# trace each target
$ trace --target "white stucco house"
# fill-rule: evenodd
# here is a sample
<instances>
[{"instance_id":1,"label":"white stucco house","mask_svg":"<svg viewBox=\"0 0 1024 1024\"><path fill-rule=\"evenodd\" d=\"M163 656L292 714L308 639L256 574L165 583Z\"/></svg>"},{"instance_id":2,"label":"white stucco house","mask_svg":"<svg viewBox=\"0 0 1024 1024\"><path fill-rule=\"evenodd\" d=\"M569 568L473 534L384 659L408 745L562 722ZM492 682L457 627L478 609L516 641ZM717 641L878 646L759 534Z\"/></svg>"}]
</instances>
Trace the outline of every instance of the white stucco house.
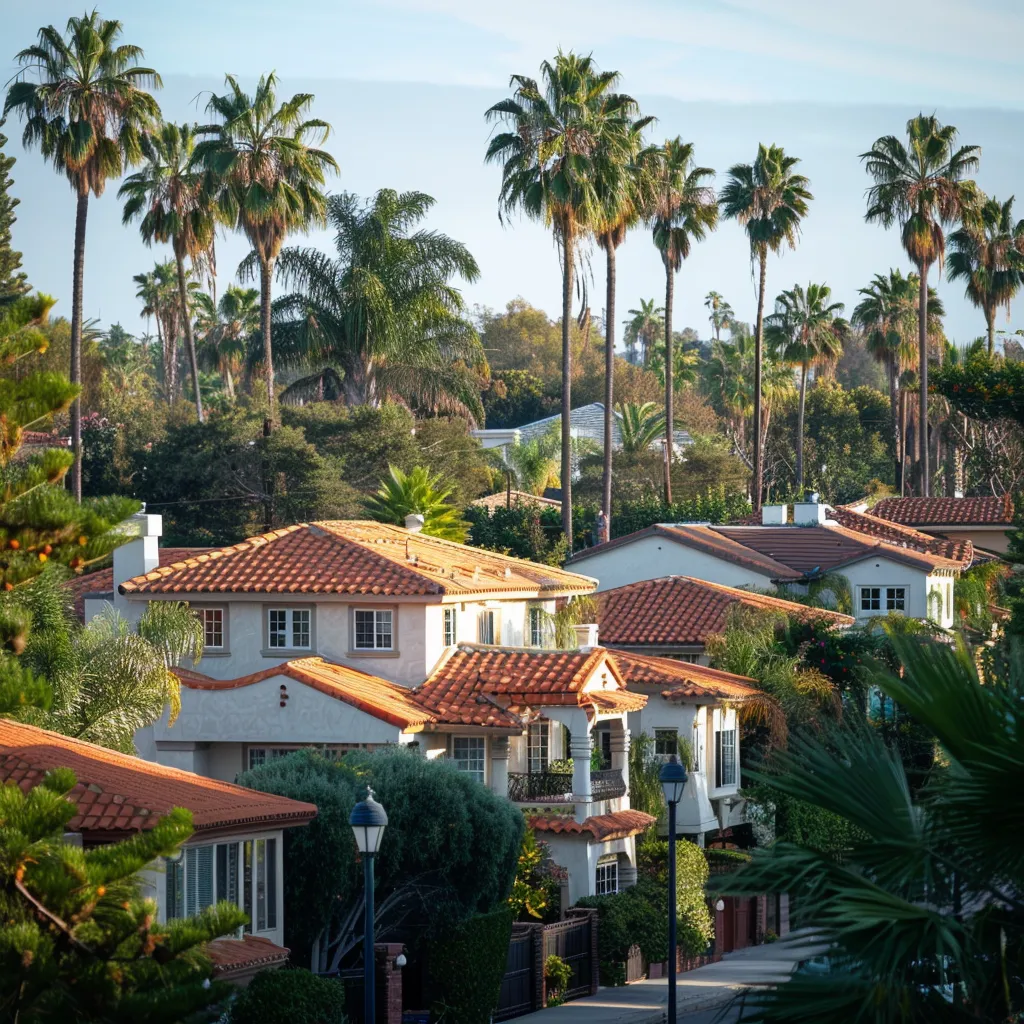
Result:
<instances>
[{"instance_id":1,"label":"white stucco house","mask_svg":"<svg viewBox=\"0 0 1024 1024\"><path fill-rule=\"evenodd\" d=\"M868 508L866 502L853 505L853 509L901 526L908 527L925 534L953 541L970 542L976 549L1001 555L1009 550L1009 535L1013 528L1015 511L1013 497L1008 493L998 497L925 497L884 498Z\"/></svg>"}]
</instances>

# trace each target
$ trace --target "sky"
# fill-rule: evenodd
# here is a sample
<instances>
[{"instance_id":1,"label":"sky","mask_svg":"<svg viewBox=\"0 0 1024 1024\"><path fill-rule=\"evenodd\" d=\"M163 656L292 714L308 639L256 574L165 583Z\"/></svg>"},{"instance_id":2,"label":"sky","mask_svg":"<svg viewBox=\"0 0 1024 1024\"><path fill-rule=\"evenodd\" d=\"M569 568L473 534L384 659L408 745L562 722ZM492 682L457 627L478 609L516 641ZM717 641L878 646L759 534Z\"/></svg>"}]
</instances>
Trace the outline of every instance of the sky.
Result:
<instances>
[{"instance_id":1,"label":"sky","mask_svg":"<svg viewBox=\"0 0 1024 1024\"><path fill-rule=\"evenodd\" d=\"M758 142L777 143L799 158L815 198L796 250L769 261L768 296L798 283L827 282L849 313L874 273L907 266L895 232L863 223L866 176L858 158L880 134L901 133L907 118L923 110L959 127L961 141L983 147L979 185L1002 199L1024 185L1024 65L1018 59L1024 36L1024 8L1010 0L975 0L966 18L963 0L861 0L855 5L805 0L521 0L515 5L484 0L309 0L288 4L266 0L120 1L103 5L103 16L123 20L125 40L140 45L165 84L157 96L167 119L203 121L206 100L230 71L251 87L261 72L277 70L283 96L304 90L315 94L314 114L333 125L327 145L341 168L328 187L368 196L381 187L424 190L437 200L427 225L465 242L482 267L480 280L463 288L467 303L499 309L517 295L557 316L561 304L558 254L543 227L520 219L502 227L497 215L498 168L483 163L489 132L483 111L507 94L510 73L531 74L560 48L592 53L601 67L620 71L623 86L656 121L650 140L679 136L695 143L698 162L717 169L720 186L731 163L752 161ZM57 312L69 315L74 209L72 190L34 153L21 150L19 123L11 116L5 128L19 205L14 237L32 285L58 297ZM145 249L134 226L123 227L115 182L90 206L85 279L85 316L143 331L132 277L170 255L166 248ZM723 293L743 320L755 317L756 292L744 236L734 223L724 223L707 242L697 246L677 277L675 323L709 333L703 297L711 288ZM648 231L637 229L618 252L618 321L642 299L664 295L664 272ZM1 0L4 82L15 73L14 52L33 41L40 24L63 25L82 5L64 0ZM962 344L984 332L984 318L964 300L962 285L947 283L933 269L933 282L947 306L947 335ZM247 248L239 236L218 240L219 285L229 284ZM587 301L598 316L604 308L603 255L591 254ZM1024 328L1024 296L1010 319L1000 314L999 329ZM293 243L331 249L328 234L316 232Z\"/></svg>"}]
</instances>

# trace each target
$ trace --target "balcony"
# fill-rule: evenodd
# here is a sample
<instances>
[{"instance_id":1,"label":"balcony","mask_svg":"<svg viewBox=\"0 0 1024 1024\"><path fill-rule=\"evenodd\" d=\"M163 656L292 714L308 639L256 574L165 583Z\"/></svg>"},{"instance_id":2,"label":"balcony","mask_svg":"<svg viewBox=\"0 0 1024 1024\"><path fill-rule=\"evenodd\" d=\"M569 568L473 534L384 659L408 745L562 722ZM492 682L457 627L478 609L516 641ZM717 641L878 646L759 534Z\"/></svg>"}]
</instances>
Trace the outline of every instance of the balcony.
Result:
<instances>
[{"instance_id":1,"label":"balcony","mask_svg":"<svg viewBox=\"0 0 1024 1024\"><path fill-rule=\"evenodd\" d=\"M523 803L564 803L573 801L573 774L564 772L536 772L532 773L508 773L508 796L511 801ZM606 800L624 796L627 790L620 769L591 771L591 800Z\"/></svg>"}]
</instances>

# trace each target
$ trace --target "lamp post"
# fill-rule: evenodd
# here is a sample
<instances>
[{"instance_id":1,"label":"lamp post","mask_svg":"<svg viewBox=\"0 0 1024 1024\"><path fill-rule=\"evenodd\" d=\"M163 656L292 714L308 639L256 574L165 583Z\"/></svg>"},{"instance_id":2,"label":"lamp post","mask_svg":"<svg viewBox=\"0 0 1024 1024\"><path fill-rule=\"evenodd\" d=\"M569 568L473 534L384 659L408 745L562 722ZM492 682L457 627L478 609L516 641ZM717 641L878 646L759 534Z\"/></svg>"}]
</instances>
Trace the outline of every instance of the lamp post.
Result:
<instances>
[{"instance_id":1,"label":"lamp post","mask_svg":"<svg viewBox=\"0 0 1024 1024\"><path fill-rule=\"evenodd\" d=\"M676 868L676 816L677 806L683 795L687 780L687 773L675 754L659 770L659 777L668 810L668 862L669 954L667 1024L676 1024L677 919Z\"/></svg>"},{"instance_id":2,"label":"lamp post","mask_svg":"<svg viewBox=\"0 0 1024 1024\"><path fill-rule=\"evenodd\" d=\"M364 1008L365 1024L374 1024L375 1020L374 889L374 867L375 857L379 850L383 832L388 820L385 810L374 798L373 790L368 787L366 799L355 805L350 816L350 825L353 830L357 847L364 863L364 900L365 904L364 927Z\"/></svg>"}]
</instances>

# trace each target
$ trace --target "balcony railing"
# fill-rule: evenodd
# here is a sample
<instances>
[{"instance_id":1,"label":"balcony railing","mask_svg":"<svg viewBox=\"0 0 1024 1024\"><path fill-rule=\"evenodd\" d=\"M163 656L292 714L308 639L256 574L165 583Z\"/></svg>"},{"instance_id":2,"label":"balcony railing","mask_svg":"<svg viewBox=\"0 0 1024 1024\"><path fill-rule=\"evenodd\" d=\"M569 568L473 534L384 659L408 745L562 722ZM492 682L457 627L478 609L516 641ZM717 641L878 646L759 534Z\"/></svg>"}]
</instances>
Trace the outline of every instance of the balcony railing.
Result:
<instances>
[{"instance_id":1,"label":"balcony railing","mask_svg":"<svg viewBox=\"0 0 1024 1024\"><path fill-rule=\"evenodd\" d=\"M532 773L508 773L508 795L510 800L517 802L540 803L563 803L573 800L573 773L551 772L536 772ZM591 791L593 800L604 800L624 796L627 790L620 769L591 771Z\"/></svg>"}]
</instances>

